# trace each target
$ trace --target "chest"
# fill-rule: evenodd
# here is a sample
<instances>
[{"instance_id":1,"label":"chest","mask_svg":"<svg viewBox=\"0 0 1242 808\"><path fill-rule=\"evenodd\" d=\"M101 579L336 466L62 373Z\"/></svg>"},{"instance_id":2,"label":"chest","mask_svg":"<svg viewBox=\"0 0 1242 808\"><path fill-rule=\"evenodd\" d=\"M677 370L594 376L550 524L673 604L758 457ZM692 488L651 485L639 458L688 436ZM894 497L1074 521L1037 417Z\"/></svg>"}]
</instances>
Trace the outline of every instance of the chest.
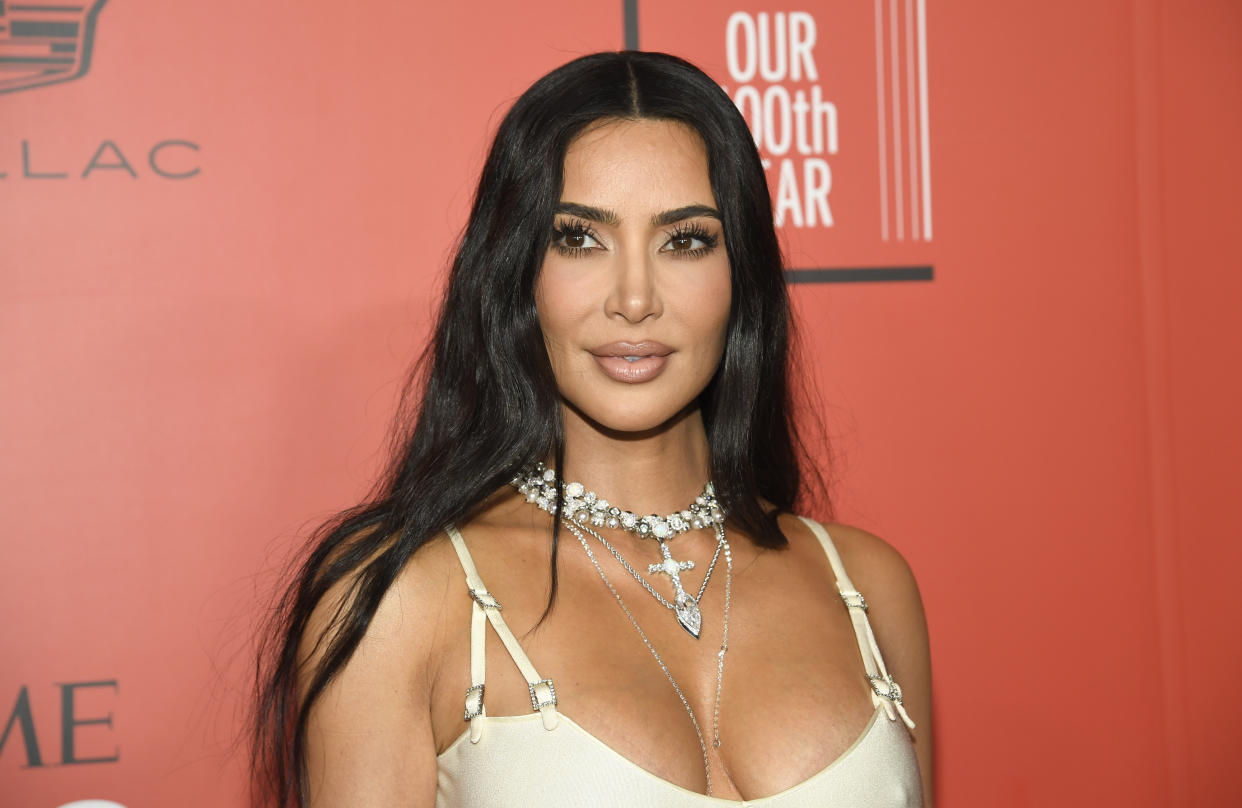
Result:
<instances>
[{"instance_id":1,"label":"chest","mask_svg":"<svg viewBox=\"0 0 1242 808\"><path fill-rule=\"evenodd\" d=\"M531 586L532 571L514 575L500 564L483 573L519 643L541 677L554 680L559 709L574 725L627 761L669 783L700 794L704 788L704 752L714 773L713 793L730 797L777 793L801 783L844 754L862 735L874 710L854 629L834 587L830 570L816 560L777 554L736 564L729 582L713 576L700 601L702 628L697 640L681 628L673 613L625 571L608 568L611 592L592 565L564 563L554 610L540 623L547 596L547 586ZM447 749L463 731L462 702L470 680L470 631L468 618L454 634L449 626L433 691L433 725L439 750ZM528 685L494 630L485 632L486 712L492 717L531 715ZM726 598L729 602L727 651L722 671L718 654L724 639ZM701 576L687 576L687 584L697 587Z\"/></svg>"}]
</instances>

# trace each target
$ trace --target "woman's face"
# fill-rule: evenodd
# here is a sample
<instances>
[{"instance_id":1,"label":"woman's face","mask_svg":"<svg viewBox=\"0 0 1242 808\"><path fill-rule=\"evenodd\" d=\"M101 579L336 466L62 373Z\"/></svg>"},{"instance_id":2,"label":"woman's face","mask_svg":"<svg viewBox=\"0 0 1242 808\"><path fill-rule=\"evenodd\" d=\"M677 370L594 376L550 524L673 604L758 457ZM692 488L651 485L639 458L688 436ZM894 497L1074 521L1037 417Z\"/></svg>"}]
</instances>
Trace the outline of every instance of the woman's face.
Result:
<instances>
[{"instance_id":1,"label":"woman's face","mask_svg":"<svg viewBox=\"0 0 1242 808\"><path fill-rule=\"evenodd\" d=\"M588 129L571 143L565 156L563 189L550 240L534 291L546 346L561 395L576 411L606 429L628 432L650 430L665 423L697 398L712 376L721 358L731 302L731 277L718 210L709 179L706 150L696 131L675 121L615 120Z\"/></svg>"}]
</instances>

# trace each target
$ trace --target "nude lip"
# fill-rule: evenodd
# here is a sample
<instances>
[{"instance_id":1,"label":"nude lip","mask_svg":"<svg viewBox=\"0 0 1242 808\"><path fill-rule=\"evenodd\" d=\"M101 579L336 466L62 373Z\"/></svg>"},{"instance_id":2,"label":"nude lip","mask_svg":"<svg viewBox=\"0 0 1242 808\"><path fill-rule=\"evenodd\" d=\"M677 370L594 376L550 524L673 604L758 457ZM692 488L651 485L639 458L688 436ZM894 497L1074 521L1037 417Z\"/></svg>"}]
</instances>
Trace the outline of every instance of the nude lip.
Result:
<instances>
[{"instance_id":1,"label":"nude lip","mask_svg":"<svg viewBox=\"0 0 1242 808\"><path fill-rule=\"evenodd\" d=\"M657 377L664 369L667 363L667 358L673 351L669 347L655 341L645 341L637 343L616 342L598 346L589 351L597 363L606 375L616 381L629 384L647 382ZM638 357L632 361L624 357Z\"/></svg>"}]
</instances>

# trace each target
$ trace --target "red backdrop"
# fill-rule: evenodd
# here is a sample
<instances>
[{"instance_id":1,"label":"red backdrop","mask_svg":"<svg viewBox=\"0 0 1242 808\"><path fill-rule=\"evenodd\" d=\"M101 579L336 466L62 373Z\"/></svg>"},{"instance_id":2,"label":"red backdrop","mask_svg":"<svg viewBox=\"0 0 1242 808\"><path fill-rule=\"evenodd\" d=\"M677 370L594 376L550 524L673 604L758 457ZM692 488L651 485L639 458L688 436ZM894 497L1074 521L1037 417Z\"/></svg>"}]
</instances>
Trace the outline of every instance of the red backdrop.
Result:
<instances>
[{"instance_id":1,"label":"red backdrop","mask_svg":"<svg viewBox=\"0 0 1242 808\"><path fill-rule=\"evenodd\" d=\"M696 60L737 99L764 149L791 267L821 271L792 278L805 346L837 451L839 517L882 534L906 554L921 582L933 643L937 796L943 805L1224 805L1236 787L1231 758L1242 742L1233 688L1242 677L1233 576L1242 554L1229 531L1239 480L1242 342L1226 325L1242 297L1242 250L1236 237L1242 169L1242 8L1230 0L1055 2L1017 6L966 0L723 4L639 4L638 45ZM579 54L623 46L623 2L503 4L170 3L114 0L75 12L0 2L0 440L6 521L0 593L0 805L48 808L91 797L128 805L241 805L242 759L232 747L246 693L249 634L281 564L313 522L357 500L376 470L399 382L422 341L489 137L508 104L537 76Z\"/></svg>"}]
</instances>

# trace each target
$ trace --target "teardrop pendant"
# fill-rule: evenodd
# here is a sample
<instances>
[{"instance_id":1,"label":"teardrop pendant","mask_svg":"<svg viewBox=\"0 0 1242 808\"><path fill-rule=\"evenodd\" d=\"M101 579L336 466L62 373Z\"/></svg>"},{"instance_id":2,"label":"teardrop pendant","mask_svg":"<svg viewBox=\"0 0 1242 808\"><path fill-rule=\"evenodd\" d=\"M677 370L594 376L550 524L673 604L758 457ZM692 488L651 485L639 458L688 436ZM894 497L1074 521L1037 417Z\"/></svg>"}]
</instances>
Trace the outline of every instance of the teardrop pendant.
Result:
<instances>
[{"instance_id":1,"label":"teardrop pendant","mask_svg":"<svg viewBox=\"0 0 1242 808\"><path fill-rule=\"evenodd\" d=\"M683 592L677 599L675 605L675 614L682 627L695 638L699 639L701 628L701 612L699 606L688 594Z\"/></svg>"}]
</instances>

